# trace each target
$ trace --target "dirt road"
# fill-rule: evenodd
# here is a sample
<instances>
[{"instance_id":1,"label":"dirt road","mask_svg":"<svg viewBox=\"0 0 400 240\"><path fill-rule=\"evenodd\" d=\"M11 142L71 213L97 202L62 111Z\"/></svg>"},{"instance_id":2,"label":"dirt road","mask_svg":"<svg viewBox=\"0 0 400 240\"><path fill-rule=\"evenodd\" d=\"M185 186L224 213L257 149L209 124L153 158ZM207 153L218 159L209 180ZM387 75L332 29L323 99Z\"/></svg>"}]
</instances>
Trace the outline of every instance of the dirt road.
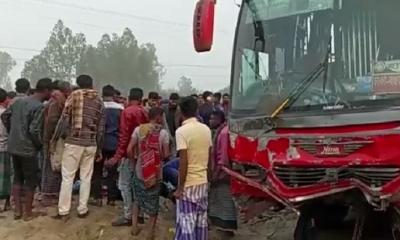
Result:
<instances>
[{"instance_id":1,"label":"dirt road","mask_svg":"<svg viewBox=\"0 0 400 240\"><path fill-rule=\"evenodd\" d=\"M87 219L83 220L76 217L77 212L72 212L71 219L67 222L56 221L49 217L56 214L56 208L48 209L48 216L39 218L31 222L27 223L20 221L14 221L12 217L12 212L4 213L0 215L6 217L0 219L0 240L110 240L143 239L143 234L135 238L131 236L129 227L119 228L111 227L110 223L116 215L121 212L120 207L102 207L102 208L90 207L90 215ZM259 219L247 224L241 224L234 240L289 240L293 239L293 232L296 220L296 216L287 213L285 214L280 214L274 217L269 217L267 222ZM172 205L161 207L161 217L158 225L157 240L169 240L173 239L174 219L174 210ZM341 229L333 229L329 231L318 233L318 239L327 240L342 240L351 239L352 226ZM373 229L371 233L366 233L364 237L368 240L387 240L392 239L383 236L380 232ZM210 231L210 239L215 240L219 239L214 231ZM372 225L376 225L376 221L372 221Z\"/></svg>"},{"instance_id":2,"label":"dirt road","mask_svg":"<svg viewBox=\"0 0 400 240\"><path fill-rule=\"evenodd\" d=\"M5 218L0 220L0 239L3 240L100 240L119 240L134 239L130 234L130 228L115 228L110 226L110 223L117 213L121 211L118 207L110 207L96 208L92 207L89 218L84 220L76 218L76 212L73 212L69 221L65 223L53 220L50 216L55 214L55 208L47 210L49 216L40 218L28 223L21 221L13 221L11 212L0 214L0 216L5 216ZM240 240L257 240L261 239L282 240L287 240L291 239L294 219L277 219L264 223L241 225L236 237L233 239ZM163 208L157 234L157 240L169 240L173 239L174 219L173 208L169 209ZM212 231L209 239L218 239ZM273 232L275 232L271 238L266 237ZM143 239L142 235L135 239Z\"/></svg>"}]
</instances>

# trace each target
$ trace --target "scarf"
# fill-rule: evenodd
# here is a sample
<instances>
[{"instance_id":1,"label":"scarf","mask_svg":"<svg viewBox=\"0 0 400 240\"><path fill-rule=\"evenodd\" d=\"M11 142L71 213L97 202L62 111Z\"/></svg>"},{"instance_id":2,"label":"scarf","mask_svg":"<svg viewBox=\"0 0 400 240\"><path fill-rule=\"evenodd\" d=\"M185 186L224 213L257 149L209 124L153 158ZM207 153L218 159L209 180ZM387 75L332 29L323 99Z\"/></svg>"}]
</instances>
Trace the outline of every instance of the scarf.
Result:
<instances>
[{"instance_id":1,"label":"scarf","mask_svg":"<svg viewBox=\"0 0 400 240\"><path fill-rule=\"evenodd\" d=\"M220 168L218 165L219 162L221 157L220 154L220 149L218 149L222 146L219 146L218 141L220 135L222 131L226 126L226 123L223 124L215 130L213 137L213 158L211 162L211 168L212 176L216 175L219 172Z\"/></svg>"},{"instance_id":2,"label":"scarf","mask_svg":"<svg viewBox=\"0 0 400 240\"><path fill-rule=\"evenodd\" d=\"M148 123L149 124L142 124L139 128L140 141L139 145L140 149L140 154L142 173L145 188L147 189L151 188L156 185L161 178L161 157L159 140L160 138L160 132L162 128L161 126Z\"/></svg>"},{"instance_id":3,"label":"scarf","mask_svg":"<svg viewBox=\"0 0 400 240\"><path fill-rule=\"evenodd\" d=\"M92 99L97 97L98 95L97 91L92 89L80 89L82 90L77 90L73 92L66 102L66 107L67 111L71 113L72 127L77 130L78 130L82 129L83 119L84 98L90 98Z\"/></svg>"}]
</instances>

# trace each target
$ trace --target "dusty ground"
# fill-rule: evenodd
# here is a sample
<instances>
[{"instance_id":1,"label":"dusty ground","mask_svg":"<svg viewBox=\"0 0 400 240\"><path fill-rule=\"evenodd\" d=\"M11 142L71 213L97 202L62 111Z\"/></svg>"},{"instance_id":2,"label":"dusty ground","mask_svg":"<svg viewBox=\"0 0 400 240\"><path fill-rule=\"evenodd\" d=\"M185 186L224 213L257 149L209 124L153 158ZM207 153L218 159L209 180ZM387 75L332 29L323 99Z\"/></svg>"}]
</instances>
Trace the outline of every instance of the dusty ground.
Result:
<instances>
[{"instance_id":1,"label":"dusty ground","mask_svg":"<svg viewBox=\"0 0 400 240\"><path fill-rule=\"evenodd\" d=\"M72 211L70 220L67 222L53 220L50 216L56 215L56 207L47 209L48 216L38 218L31 222L27 223L23 221L14 221L12 212L0 213L0 240L108 240L144 239L142 234L135 238L130 235L130 227L119 228L111 227L111 221L122 211L120 206L114 207L90 207L90 216L83 220L76 217L76 211ZM239 229L233 240L292 240L296 219L296 215L284 211L274 216L265 214L263 219L257 218L246 224L240 224ZM162 202L161 207L160 220L158 224L157 240L171 240L174 236L174 206L169 202ZM353 229L351 221L344 224L341 229L333 229L317 232L317 240L345 240L350 239ZM378 229L370 228L383 220L372 216L369 222L373 225L366 226L367 231L364 235L365 240L393 240L386 236ZM210 231L210 240L220 240L214 231Z\"/></svg>"},{"instance_id":2,"label":"dusty ground","mask_svg":"<svg viewBox=\"0 0 400 240\"><path fill-rule=\"evenodd\" d=\"M108 207L98 208L92 207L88 219L83 220L76 218L76 212L72 212L71 219L67 222L55 221L50 216L55 214L55 208L48 209L49 216L40 218L28 223L21 221L13 221L11 212L0 214L0 216L5 216L5 218L0 220L0 240L66 240L119 240L134 239L130 234L130 228L115 228L110 226L110 222L121 210L117 207ZM233 239L240 240L256 240L263 239L282 240L291 239L294 221L294 216L285 216L284 219L274 217L271 221L264 223L241 225L236 237ZM158 240L168 240L173 239L174 218L173 209L168 210L163 206L157 237ZM209 239L218 239L212 231ZM266 237L275 231L272 237ZM141 235L135 239L143 239Z\"/></svg>"},{"instance_id":3,"label":"dusty ground","mask_svg":"<svg viewBox=\"0 0 400 240\"><path fill-rule=\"evenodd\" d=\"M67 222L53 220L50 216L56 215L56 208L47 208L48 216L39 218L33 221L28 223L21 221L14 221L12 217L12 212L0 213L0 240L106 240L117 240L136 239L140 240L144 239L142 234L135 238L131 236L129 227L117 228L111 227L111 222L116 215L121 212L121 207L90 207L90 215L87 219L83 220L76 217L76 212L71 212L71 219ZM260 219L256 219L251 223L241 224L234 240L289 240L293 239L293 232L296 220L296 216L289 213L281 213L275 217L268 216L268 221L264 221ZM169 204L162 204L160 221L158 225L157 240L169 240L173 239L174 233L174 206ZM351 239L352 226L341 229L332 229L328 231L320 232L316 235L318 240L344 240ZM392 240L381 234L379 230L371 229L371 231L364 234L365 240ZM214 231L210 231L210 240L219 240ZM377 219L373 218L371 222L375 226ZM368 225L366 229L371 228Z\"/></svg>"}]
</instances>

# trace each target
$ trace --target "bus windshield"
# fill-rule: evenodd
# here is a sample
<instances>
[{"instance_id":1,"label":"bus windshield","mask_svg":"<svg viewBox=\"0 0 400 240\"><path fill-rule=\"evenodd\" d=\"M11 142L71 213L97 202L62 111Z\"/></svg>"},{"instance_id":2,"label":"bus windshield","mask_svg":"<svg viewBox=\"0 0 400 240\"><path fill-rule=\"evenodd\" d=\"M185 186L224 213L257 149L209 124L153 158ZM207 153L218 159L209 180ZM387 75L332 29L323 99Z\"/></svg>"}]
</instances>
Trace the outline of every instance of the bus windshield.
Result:
<instances>
[{"instance_id":1,"label":"bus windshield","mask_svg":"<svg viewBox=\"0 0 400 240\"><path fill-rule=\"evenodd\" d=\"M400 1L396 0L247 0L243 2L235 44L232 81L232 112L238 114L271 114L318 66L327 61L325 70L316 76L314 80L284 111L291 112L318 111L336 111L381 109L400 105L400 29L395 24L400 21Z\"/></svg>"}]
</instances>

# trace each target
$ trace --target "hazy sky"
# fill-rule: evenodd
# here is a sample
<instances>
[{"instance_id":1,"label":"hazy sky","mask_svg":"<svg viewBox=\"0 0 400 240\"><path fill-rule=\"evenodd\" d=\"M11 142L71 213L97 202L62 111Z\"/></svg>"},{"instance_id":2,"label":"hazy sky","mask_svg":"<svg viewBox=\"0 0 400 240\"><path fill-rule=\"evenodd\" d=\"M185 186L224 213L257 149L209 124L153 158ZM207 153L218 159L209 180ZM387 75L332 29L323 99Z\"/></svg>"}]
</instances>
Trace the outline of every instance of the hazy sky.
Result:
<instances>
[{"instance_id":1,"label":"hazy sky","mask_svg":"<svg viewBox=\"0 0 400 240\"><path fill-rule=\"evenodd\" d=\"M214 90L222 88L229 84L230 62L235 25L239 8L234 4L235 0L219 0L217 6L215 40L212 52L203 54L196 53L193 48L192 37L192 21L195 4L195 0L47 0L0 0L0 50L9 52L16 59L18 64L12 72L13 81L19 77L25 61L38 53L32 50L39 50L43 48L49 36L49 32L58 19L62 19L66 25L76 32L81 32L86 35L88 43L96 44L100 38L102 34L116 32L120 34L125 26L131 28L140 43L151 42L156 45L159 61L166 67L167 73L162 80L164 87L175 87L180 76L184 75L192 78L195 87L202 89L210 89ZM27 49L25 50L10 49L13 47ZM186 65L199 65L202 67L186 66ZM157 23L154 19L161 21Z\"/></svg>"}]
</instances>

